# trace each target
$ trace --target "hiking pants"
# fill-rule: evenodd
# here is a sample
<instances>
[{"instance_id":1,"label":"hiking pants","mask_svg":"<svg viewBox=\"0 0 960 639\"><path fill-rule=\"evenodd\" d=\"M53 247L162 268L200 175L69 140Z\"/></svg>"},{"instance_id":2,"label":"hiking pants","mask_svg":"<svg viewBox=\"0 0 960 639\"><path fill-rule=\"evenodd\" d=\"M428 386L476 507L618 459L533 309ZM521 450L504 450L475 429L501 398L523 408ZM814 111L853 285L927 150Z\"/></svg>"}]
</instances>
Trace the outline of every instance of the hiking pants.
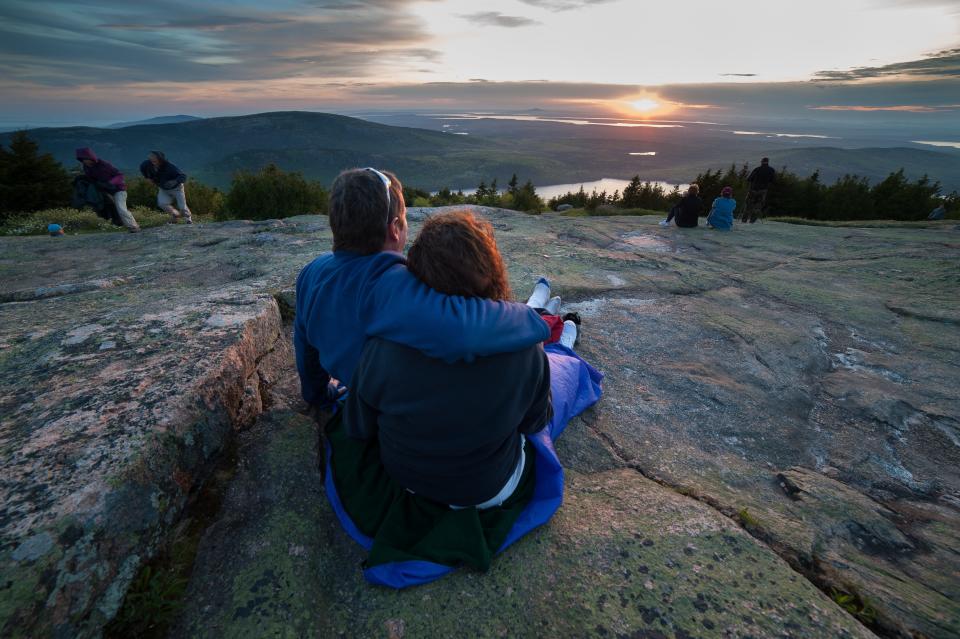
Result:
<instances>
[{"instance_id":1,"label":"hiking pants","mask_svg":"<svg viewBox=\"0 0 960 639\"><path fill-rule=\"evenodd\" d=\"M747 196L741 220L743 222L755 222L758 217L762 214L767 192L766 188L761 190L750 190Z\"/></svg>"},{"instance_id":2,"label":"hiking pants","mask_svg":"<svg viewBox=\"0 0 960 639\"><path fill-rule=\"evenodd\" d=\"M118 191L114 194L103 192L114 204L119 215L125 227L131 229L140 228L135 219L128 209L126 204L127 198L127 191Z\"/></svg>"},{"instance_id":3,"label":"hiking pants","mask_svg":"<svg viewBox=\"0 0 960 639\"><path fill-rule=\"evenodd\" d=\"M160 208L175 218L182 216L189 221L191 218L191 212L186 204L185 193L185 189L183 184L179 184L175 189L168 189L158 188L157 203ZM172 204L176 203L176 209Z\"/></svg>"}]
</instances>

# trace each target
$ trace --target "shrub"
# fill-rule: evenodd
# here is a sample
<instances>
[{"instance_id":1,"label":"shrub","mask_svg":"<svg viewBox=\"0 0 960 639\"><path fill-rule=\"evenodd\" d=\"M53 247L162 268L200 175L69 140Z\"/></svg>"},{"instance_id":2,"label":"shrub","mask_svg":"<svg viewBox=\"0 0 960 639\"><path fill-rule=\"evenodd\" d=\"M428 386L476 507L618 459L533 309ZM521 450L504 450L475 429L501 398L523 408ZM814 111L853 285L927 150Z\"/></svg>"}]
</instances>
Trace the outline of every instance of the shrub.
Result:
<instances>
[{"instance_id":1,"label":"shrub","mask_svg":"<svg viewBox=\"0 0 960 639\"><path fill-rule=\"evenodd\" d=\"M219 215L219 219L239 218L246 219L272 219L301 214L325 212L327 204L327 193L320 183L304 179L300 173L286 173L271 163L258 173L238 172L234 178L224 206Z\"/></svg>"},{"instance_id":2,"label":"shrub","mask_svg":"<svg viewBox=\"0 0 960 639\"><path fill-rule=\"evenodd\" d=\"M217 188L208 186L190 177L185 186L188 206L193 214L218 218L222 216L226 198L224 194ZM324 208L327 200L324 195Z\"/></svg>"}]
</instances>

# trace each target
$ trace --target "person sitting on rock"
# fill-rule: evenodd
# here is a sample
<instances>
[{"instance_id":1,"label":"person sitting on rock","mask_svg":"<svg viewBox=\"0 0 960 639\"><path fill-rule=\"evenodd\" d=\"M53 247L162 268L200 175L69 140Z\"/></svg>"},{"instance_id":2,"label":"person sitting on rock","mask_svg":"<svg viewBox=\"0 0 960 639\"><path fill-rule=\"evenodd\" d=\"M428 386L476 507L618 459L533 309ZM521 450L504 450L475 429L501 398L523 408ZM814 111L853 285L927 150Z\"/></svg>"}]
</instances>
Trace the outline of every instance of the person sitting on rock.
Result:
<instances>
[{"instance_id":1,"label":"person sitting on rock","mask_svg":"<svg viewBox=\"0 0 960 639\"><path fill-rule=\"evenodd\" d=\"M669 226L671 220L676 219L675 223L678 227L687 228L694 228L698 226L698 221L703 209L703 204L702 200L699 196L699 186L696 184L691 184L683 198L671 209L670 213L666 219L660 222L660 226Z\"/></svg>"},{"instance_id":2,"label":"person sitting on rock","mask_svg":"<svg viewBox=\"0 0 960 639\"><path fill-rule=\"evenodd\" d=\"M707 226L719 230L724 230L728 231L732 229L733 221L733 213L736 207L736 202L733 198L733 189L729 186L724 186L721 192L721 196L715 199L707 219Z\"/></svg>"},{"instance_id":3,"label":"person sitting on rock","mask_svg":"<svg viewBox=\"0 0 960 639\"><path fill-rule=\"evenodd\" d=\"M111 164L97 157L93 150L87 147L76 149L76 159L82 163L85 177L95 185L98 191L113 203L124 226L132 233L140 232L141 228L126 206L127 198L126 186L123 174Z\"/></svg>"},{"instance_id":4,"label":"person sitting on rock","mask_svg":"<svg viewBox=\"0 0 960 639\"><path fill-rule=\"evenodd\" d=\"M328 217L333 236L333 252L322 255L303 268L297 278L294 344L302 397L310 406L322 406L341 392L335 380L350 380L368 337L380 336L450 362L523 349L549 338L549 330L534 310L518 303L446 295L428 287L408 271L402 251L407 241L406 210L400 181L393 175L370 168L346 170L337 177L331 188Z\"/></svg>"},{"instance_id":5,"label":"person sitting on rock","mask_svg":"<svg viewBox=\"0 0 960 639\"><path fill-rule=\"evenodd\" d=\"M601 375L572 351L580 330L574 318L565 319L557 342L458 363L448 363L382 337L368 340L352 379L342 413L329 430L330 470L326 488L339 518L351 535L370 550L364 575L372 581L399 588L434 579L462 563L485 571L496 552L552 515L560 505L563 475L552 444L571 417L599 399ZM509 301L511 287L489 223L464 211L428 218L407 257L410 271L433 289L456 297ZM549 283L542 277L527 304L558 314L560 297L550 297Z\"/></svg>"},{"instance_id":6,"label":"person sitting on rock","mask_svg":"<svg viewBox=\"0 0 960 639\"><path fill-rule=\"evenodd\" d=\"M182 216L187 224L193 224L192 215L185 198L185 184L187 177L179 168L167 160L163 152L155 150L149 153L147 159L140 164L140 172L144 177L158 187L157 202L158 207L170 215L173 224Z\"/></svg>"}]
</instances>

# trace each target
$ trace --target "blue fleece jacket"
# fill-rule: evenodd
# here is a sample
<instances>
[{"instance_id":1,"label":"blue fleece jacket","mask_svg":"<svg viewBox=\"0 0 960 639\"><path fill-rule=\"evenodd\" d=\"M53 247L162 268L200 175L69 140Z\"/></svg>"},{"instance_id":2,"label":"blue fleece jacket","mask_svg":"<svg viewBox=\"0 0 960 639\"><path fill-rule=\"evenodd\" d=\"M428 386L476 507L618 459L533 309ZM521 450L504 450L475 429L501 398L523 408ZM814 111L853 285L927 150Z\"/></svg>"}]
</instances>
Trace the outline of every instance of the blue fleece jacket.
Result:
<instances>
[{"instance_id":1,"label":"blue fleece jacket","mask_svg":"<svg viewBox=\"0 0 960 639\"><path fill-rule=\"evenodd\" d=\"M312 404L323 400L330 375L345 382L350 380L359 361L367 337L377 336L418 349L427 355L450 362L461 360L470 361L475 357L515 351L549 339L549 328L535 311L523 304L444 295L428 287L407 270L403 254L386 251L371 255L338 251L319 257L305 267L298 276L296 288L296 316L294 324L294 343L303 399Z\"/></svg>"},{"instance_id":2,"label":"blue fleece jacket","mask_svg":"<svg viewBox=\"0 0 960 639\"><path fill-rule=\"evenodd\" d=\"M714 200L710 213L707 219L708 224L719 230L731 230L733 223L733 212L736 207L736 202L733 198L719 197Z\"/></svg>"}]
</instances>

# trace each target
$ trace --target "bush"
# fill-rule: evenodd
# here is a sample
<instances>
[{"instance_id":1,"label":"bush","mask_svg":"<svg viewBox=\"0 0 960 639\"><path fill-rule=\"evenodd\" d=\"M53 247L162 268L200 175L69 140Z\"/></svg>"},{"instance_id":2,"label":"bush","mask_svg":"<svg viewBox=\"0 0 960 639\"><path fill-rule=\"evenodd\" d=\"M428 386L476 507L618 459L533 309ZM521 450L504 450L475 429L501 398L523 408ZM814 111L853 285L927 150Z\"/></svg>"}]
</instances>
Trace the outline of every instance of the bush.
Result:
<instances>
[{"instance_id":1,"label":"bush","mask_svg":"<svg viewBox=\"0 0 960 639\"><path fill-rule=\"evenodd\" d=\"M125 180L127 191L127 203L130 208L136 206L157 209L157 195L158 189L152 182L140 176L136 176Z\"/></svg>"},{"instance_id":2,"label":"bush","mask_svg":"<svg viewBox=\"0 0 960 639\"><path fill-rule=\"evenodd\" d=\"M327 193L319 182L305 180L300 173L286 173L271 163L258 173L238 172L234 178L224 206L219 215L219 219L241 218L246 219L269 219L280 218L301 214L326 212L327 202Z\"/></svg>"},{"instance_id":3,"label":"bush","mask_svg":"<svg viewBox=\"0 0 960 639\"><path fill-rule=\"evenodd\" d=\"M49 154L38 155L38 145L30 139L24 131L18 131L12 135L9 151L0 146L0 224L16 212L32 211L61 206L67 206L70 200L71 190L70 177L62 165Z\"/></svg>"}]
</instances>

